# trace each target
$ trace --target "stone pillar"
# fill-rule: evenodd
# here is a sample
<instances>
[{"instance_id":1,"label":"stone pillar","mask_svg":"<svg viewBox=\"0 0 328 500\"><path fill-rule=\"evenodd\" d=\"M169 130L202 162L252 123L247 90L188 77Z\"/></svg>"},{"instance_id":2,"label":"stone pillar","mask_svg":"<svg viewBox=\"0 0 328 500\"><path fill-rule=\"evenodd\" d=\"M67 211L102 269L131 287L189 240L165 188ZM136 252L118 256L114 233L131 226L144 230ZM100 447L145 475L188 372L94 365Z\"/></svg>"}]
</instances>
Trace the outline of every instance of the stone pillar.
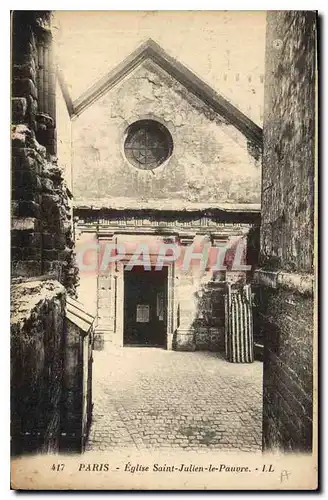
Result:
<instances>
[{"instance_id":1,"label":"stone pillar","mask_svg":"<svg viewBox=\"0 0 328 500\"><path fill-rule=\"evenodd\" d=\"M193 326L193 323L195 315L195 307L193 279L192 275L185 275L180 273L178 287L177 286L179 304L178 309L178 327L176 331L174 346L175 350L179 350L194 351L196 347L195 340L195 334Z\"/></svg>"},{"instance_id":2,"label":"stone pillar","mask_svg":"<svg viewBox=\"0 0 328 500\"><path fill-rule=\"evenodd\" d=\"M106 257L106 245L112 245L114 241L112 233L98 229L97 235L99 247L98 273L97 280L97 311L98 319L95 339L96 343L95 347L100 350L107 348L109 342L111 343L113 340L115 321L114 312L115 303L113 303L114 298L113 295L115 287L112 265L105 265L104 255Z\"/></svg>"},{"instance_id":3,"label":"stone pillar","mask_svg":"<svg viewBox=\"0 0 328 500\"><path fill-rule=\"evenodd\" d=\"M54 60L52 34L50 30L39 27L37 32L38 42L37 59L38 57L38 71L37 76L38 98L39 100L38 105L37 126L36 136L38 141L45 146L49 155L56 155L56 111L55 107L56 73Z\"/></svg>"},{"instance_id":4,"label":"stone pillar","mask_svg":"<svg viewBox=\"0 0 328 500\"><path fill-rule=\"evenodd\" d=\"M178 283L176 289L177 290L178 310L178 324L176 332L174 336L173 348L176 350L194 351L196 347L193 323L195 315L195 308L196 308L194 295L193 272L191 267L185 271L181 268L176 270ZM179 236L180 243L184 248L193 244L194 234L188 234Z\"/></svg>"}]
</instances>

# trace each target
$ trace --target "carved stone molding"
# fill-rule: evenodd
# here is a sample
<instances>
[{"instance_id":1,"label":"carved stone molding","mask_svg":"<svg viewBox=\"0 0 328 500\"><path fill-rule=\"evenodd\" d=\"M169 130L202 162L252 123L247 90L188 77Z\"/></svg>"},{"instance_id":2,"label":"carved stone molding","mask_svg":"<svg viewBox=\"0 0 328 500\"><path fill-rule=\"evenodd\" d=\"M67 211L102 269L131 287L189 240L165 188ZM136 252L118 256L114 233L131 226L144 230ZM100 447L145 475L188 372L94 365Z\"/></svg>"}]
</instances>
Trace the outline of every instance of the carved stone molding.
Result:
<instances>
[{"instance_id":1,"label":"carved stone molding","mask_svg":"<svg viewBox=\"0 0 328 500\"><path fill-rule=\"evenodd\" d=\"M150 218L133 217L121 215L118 217L111 215L106 218L98 218L96 213L83 219L81 217L77 222L77 231L84 232L96 233L100 239L106 239L116 234L140 234L161 236L164 238L183 238L191 239L198 235L211 235L211 239L217 240L221 242L228 239L231 236L246 235L253 224L245 223L217 221L209 216L194 217L194 218L179 216L170 220L165 214Z\"/></svg>"}]
</instances>

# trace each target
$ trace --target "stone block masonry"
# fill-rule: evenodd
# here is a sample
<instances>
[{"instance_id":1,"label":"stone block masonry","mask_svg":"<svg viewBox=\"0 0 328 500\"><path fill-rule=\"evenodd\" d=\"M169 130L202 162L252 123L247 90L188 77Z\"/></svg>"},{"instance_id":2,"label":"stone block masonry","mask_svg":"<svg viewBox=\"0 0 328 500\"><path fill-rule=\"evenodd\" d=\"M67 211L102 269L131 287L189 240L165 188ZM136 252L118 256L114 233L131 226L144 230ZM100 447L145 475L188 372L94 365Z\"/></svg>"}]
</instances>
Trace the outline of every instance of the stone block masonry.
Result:
<instances>
[{"instance_id":1,"label":"stone block masonry","mask_svg":"<svg viewBox=\"0 0 328 500\"><path fill-rule=\"evenodd\" d=\"M43 25L49 16L48 12L17 11L13 14L12 117L12 273L12 277L35 277L47 274L62 282L69 292L74 293L77 280L77 270L73 251L72 216L69 200L69 193L64 182L62 170L55 157L55 97L54 64L52 52L52 38L51 31Z\"/></svg>"},{"instance_id":2,"label":"stone block masonry","mask_svg":"<svg viewBox=\"0 0 328 500\"><path fill-rule=\"evenodd\" d=\"M313 270L314 193L315 139L315 81L316 59L316 13L296 11L281 11L274 13L268 13L267 28L267 45L265 91L264 144L262 186L261 257L262 265L268 268L282 269L292 272L302 271L310 274Z\"/></svg>"},{"instance_id":3,"label":"stone block masonry","mask_svg":"<svg viewBox=\"0 0 328 500\"><path fill-rule=\"evenodd\" d=\"M262 288L261 292L262 296L260 317L265 339L264 349L263 394L264 413L263 418L263 445L264 449L276 447L286 451L298 451L311 450L312 443L313 356L313 296L301 294L297 290Z\"/></svg>"},{"instance_id":4,"label":"stone block masonry","mask_svg":"<svg viewBox=\"0 0 328 500\"><path fill-rule=\"evenodd\" d=\"M15 11L12 15L12 114L13 122L27 124L36 134L38 141L44 145L50 155L56 155L56 130L55 107L55 68L52 44L52 35L49 27L50 11Z\"/></svg>"},{"instance_id":5,"label":"stone block masonry","mask_svg":"<svg viewBox=\"0 0 328 500\"><path fill-rule=\"evenodd\" d=\"M63 178L61 168L54 162L47 159L45 148L36 141L33 131L24 123L12 126L12 272L13 277L23 276L28 277L50 274L66 286L68 290L74 292L77 274L73 249L73 240L71 218L71 210L69 204L68 192Z\"/></svg>"},{"instance_id":6,"label":"stone block masonry","mask_svg":"<svg viewBox=\"0 0 328 500\"><path fill-rule=\"evenodd\" d=\"M43 25L49 18L49 11L14 11L12 15L12 167L11 198L12 204L11 223L11 253L12 275L11 316L11 448L13 456L28 453L49 453L58 452L60 448L62 393L62 376L63 372L66 292L74 295L77 282L77 270L73 251L72 216L69 204L69 194L64 181L61 167L57 163L55 137L55 98L54 65L51 46L52 38L50 30Z\"/></svg>"},{"instance_id":7,"label":"stone block masonry","mask_svg":"<svg viewBox=\"0 0 328 500\"><path fill-rule=\"evenodd\" d=\"M263 450L270 450L311 452L313 443L313 391L314 281L314 195L315 139L316 23L316 13L303 11L268 12L267 23L263 162L261 243L260 260L262 268L255 273L257 284L257 326L264 341L263 394Z\"/></svg>"}]
</instances>

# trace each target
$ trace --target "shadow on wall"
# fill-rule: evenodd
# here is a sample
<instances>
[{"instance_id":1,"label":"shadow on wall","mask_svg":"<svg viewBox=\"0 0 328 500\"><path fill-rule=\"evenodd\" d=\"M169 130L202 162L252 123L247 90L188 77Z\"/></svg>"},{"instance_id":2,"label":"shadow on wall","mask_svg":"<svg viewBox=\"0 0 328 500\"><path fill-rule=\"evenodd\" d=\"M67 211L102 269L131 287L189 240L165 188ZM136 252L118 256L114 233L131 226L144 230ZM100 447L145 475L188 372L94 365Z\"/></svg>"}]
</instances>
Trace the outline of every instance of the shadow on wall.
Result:
<instances>
[{"instance_id":1,"label":"shadow on wall","mask_svg":"<svg viewBox=\"0 0 328 500\"><path fill-rule=\"evenodd\" d=\"M246 285L246 277L239 280L232 284L225 281L224 273L221 273L216 279L204 284L194 294L196 305L195 317L187 332L179 333L179 325L173 337L173 349L177 350L202 351L210 351L224 353L229 361L236 362L252 362L255 354L257 359L262 360L262 350L254 349L253 330L254 321L253 316L251 285ZM234 338L238 342L233 342Z\"/></svg>"},{"instance_id":2,"label":"shadow on wall","mask_svg":"<svg viewBox=\"0 0 328 500\"><path fill-rule=\"evenodd\" d=\"M224 352L225 346L224 335L225 337L225 304L224 304L226 289L226 282L222 281L211 281L203 286L195 293L197 308L194 322L193 323L195 350L207 350Z\"/></svg>"}]
</instances>

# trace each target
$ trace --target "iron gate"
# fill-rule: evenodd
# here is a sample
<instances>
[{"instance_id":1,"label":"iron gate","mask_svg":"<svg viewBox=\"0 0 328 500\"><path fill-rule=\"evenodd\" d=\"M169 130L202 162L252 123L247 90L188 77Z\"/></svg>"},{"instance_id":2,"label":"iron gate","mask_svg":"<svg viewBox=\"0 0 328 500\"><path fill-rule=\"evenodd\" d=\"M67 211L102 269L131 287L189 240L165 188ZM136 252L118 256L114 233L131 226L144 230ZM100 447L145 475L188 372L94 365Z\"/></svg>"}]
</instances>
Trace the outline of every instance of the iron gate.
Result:
<instances>
[{"instance_id":1,"label":"iron gate","mask_svg":"<svg viewBox=\"0 0 328 500\"><path fill-rule=\"evenodd\" d=\"M253 330L252 305L251 296L251 285L246 285L237 287L227 284L227 292L225 296L225 351L227 359L231 362L240 363L249 363L254 361Z\"/></svg>"}]
</instances>

